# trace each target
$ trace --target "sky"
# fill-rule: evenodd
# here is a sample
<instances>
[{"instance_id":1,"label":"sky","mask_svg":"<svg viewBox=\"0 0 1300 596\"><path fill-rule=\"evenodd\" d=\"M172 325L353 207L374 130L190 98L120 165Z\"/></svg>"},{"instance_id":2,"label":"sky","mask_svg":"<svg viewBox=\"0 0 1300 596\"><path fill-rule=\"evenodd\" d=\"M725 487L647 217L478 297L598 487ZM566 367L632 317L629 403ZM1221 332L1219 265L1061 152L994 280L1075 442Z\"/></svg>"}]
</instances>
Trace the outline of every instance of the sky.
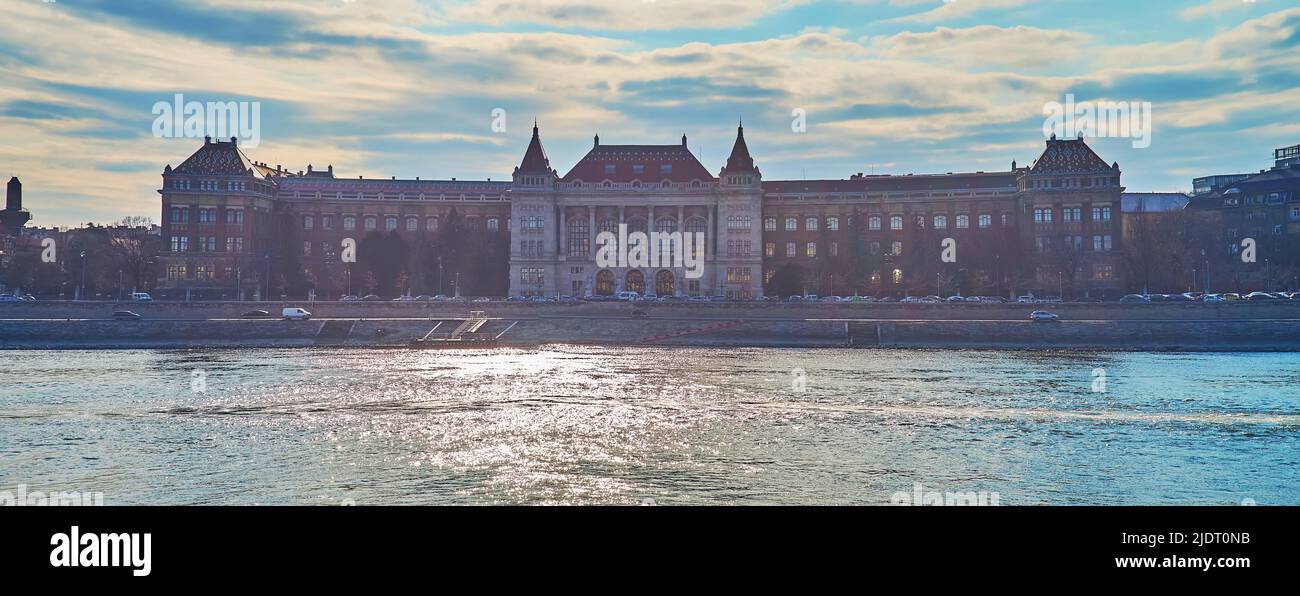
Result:
<instances>
[{"instance_id":1,"label":"sky","mask_svg":"<svg viewBox=\"0 0 1300 596\"><path fill-rule=\"evenodd\" d=\"M765 179L846 178L857 172L892 174L1004 170L1036 159L1044 147L1044 106L1073 95L1076 101L1151 105L1150 146L1119 137L1088 139L1105 161L1118 161L1130 191L1189 191L1192 177L1271 168L1272 149L1300 142L1300 0L501 0L0 0L0 175L21 177L33 226L69 226L145 215L159 221L161 171L183 162L203 139L156 133L154 105L181 94L187 102L258 102L258 147L244 149L252 159L296 170L333 165L337 176L507 180L523 155L535 118L553 167L564 173L590 149L595 133L606 144L677 144L684 133L695 155L715 174L725 161L742 118L748 145Z\"/></svg>"}]
</instances>

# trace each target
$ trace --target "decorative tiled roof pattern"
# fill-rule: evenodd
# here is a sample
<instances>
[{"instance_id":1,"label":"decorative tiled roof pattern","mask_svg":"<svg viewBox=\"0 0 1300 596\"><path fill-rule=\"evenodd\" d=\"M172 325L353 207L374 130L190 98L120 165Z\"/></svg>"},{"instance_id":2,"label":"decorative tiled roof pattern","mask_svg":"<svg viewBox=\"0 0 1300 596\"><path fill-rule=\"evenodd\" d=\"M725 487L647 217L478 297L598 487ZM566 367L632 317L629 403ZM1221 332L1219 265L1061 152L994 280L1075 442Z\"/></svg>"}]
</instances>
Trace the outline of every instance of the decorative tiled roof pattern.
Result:
<instances>
[{"instance_id":1,"label":"decorative tiled roof pattern","mask_svg":"<svg viewBox=\"0 0 1300 596\"><path fill-rule=\"evenodd\" d=\"M1108 173L1112 171L1112 166L1107 164L1081 139L1058 139L1053 136L1046 144L1046 148L1030 169L1030 174L1071 174Z\"/></svg>"},{"instance_id":2,"label":"decorative tiled roof pattern","mask_svg":"<svg viewBox=\"0 0 1300 596\"><path fill-rule=\"evenodd\" d=\"M212 141L206 138L204 145L170 173L176 174L199 175L247 175L251 174L256 177L264 178L274 174L274 170L254 163L238 148L236 141Z\"/></svg>"}]
</instances>

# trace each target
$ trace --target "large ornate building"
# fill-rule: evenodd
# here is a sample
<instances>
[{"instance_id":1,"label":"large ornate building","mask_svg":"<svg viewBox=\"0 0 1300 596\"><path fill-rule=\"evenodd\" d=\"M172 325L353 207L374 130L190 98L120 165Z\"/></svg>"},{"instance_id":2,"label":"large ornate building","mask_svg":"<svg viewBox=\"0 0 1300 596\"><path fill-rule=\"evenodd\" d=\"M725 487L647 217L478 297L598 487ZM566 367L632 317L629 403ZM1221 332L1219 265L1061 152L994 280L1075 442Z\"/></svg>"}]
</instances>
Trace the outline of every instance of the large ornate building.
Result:
<instances>
[{"instance_id":1,"label":"large ornate building","mask_svg":"<svg viewBox=\"0 0 1300 596\"><path fill-rule=\"evenodd\" d=\"M607 296L623 290L658 295L720 295L744 299L775 293L970 294L1111 295L1123 289L1119 219L1121 186L1119 164L1107 164L1081 139L1051 139L1032 165L1003 171L920 175L855 175L843 180L764 181L739 126L727 163L714 177L691 152L686 137L671 145L603 145L596 136L590 151L563 175L550 164L537 126L510 182L337 178L332 167L295 172L250 160L235 142L209 140L180 166L163 171L164 278L160 290L215 297L316 293L324 298L348 292ZM702 232L706 240L702 277L688 276L682 267L599 267L596 236L623 226L634 232ZM363 253L356 263L340 263L340 246L346 237L359 241Z\"/></svg>"}]
</instances>

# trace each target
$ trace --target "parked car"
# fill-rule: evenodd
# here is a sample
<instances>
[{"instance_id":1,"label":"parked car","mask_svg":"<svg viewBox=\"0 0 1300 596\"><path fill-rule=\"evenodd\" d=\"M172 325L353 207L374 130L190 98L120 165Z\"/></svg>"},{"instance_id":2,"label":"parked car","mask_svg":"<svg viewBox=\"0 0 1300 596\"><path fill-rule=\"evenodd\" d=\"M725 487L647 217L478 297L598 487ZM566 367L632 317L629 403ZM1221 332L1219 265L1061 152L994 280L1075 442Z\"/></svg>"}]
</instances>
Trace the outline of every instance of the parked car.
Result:
<instances>
[{"instance_id":1,"label":"parked car","mask_svg":"<svg viewBox=\"0 0 1300 596\"><path fill-rule=\"evenodd\" d=\"M1122 297L1119 302L1123 304L1147 304L1152 301L1146 296L1138 294L1129 294Z\"/></svg>"},{"instance_id":2,"label":"parked car","mask_svg":"<svg viewBox=\"0 0 1300 596\"><path fill-rule=\"evenodd\" d=\"M1224 303L1228 300L1223 296L1219 294L1206 294L1202 297L1201 301L1205 303Z\"/></svg>"},{"instance_id":3,"label":"parked car","mask_svg":"<svg viewBox=\"0 0 1300 596\"><path fill-rule=\"evenodd\" d=\"M1165 301L1172 302L1190 302L1194 301L1194 299L1184 294L1170 294L1165 296Z\"/></svg>"},{"instance_id":4,"label":"parked car","mask_svg":"<svg viewBox=\"0 0 1300 596\"><path fill-rule=\"evenodd\" d=\"M1037 322L1057 321L1060 317L1056 314L1051 312L1038 310L1040 311L1033 311L1030 315L1030 320Z\"/></svg>"},{"instance_id":5,"label":"parked car","mask_svg":"<svg viewBox=\"0 0 1300 596\"><path fill-rule=\"evenodd\" d=\"M1258 292L1252 292L1244 297L1245 300L1276 300L1277 298L1273 295L1266 292Z\"/></svg>"},{"instance_id":6,"label":"parked car","mask_svg":"<svg viewBox=\"0 0 1300 596\"><path fill-rule=\"evenodd\" d=\"M339 301L346 302L355 301L359 301L360 299L357 295L346 295L339 298Z\"/></svg>"},{"instance_id":7,"label":"parked car","mask_svg":"<svg viewBox=\"0 0 1300 596\"><path fill-rule=\"evenodd\" d=\"M1021 296L1016 299L1016 303L1036 303L1037 301L1034 296L1030 295L1024 295L1026 296Z\"/></svg>"},{"instance_id":8,"label":"parked car","mask_svg":"<svg viewBox=\"0 0 1300 596\"><path fill-rule=\"evenodd\" d=\"M1096 298L1090 297L1084 296L1086 297L1081 297L1074 300L1075 303L1100 303L1103 301Z\"/></svg>"},{"instance_id":9,"label":"parked car","mask_svg":"<svg viewBox=\"0 0 1300 596\"><path fill-rule=\"evenodd\" d=\"M640 293L633 291L620 291L615 295L618 300L623 301L634 301L640 299L641 297Z\"/></svg>"},{"instance_id":10,"label":"parked car","mask_svg":"<svg viewBox=\"0 0 1300 596\"><path fill-rule=\"evenodd\" d=\"M142 316L132 311L123 310L121 311L114 311L112 314L112 318L116 320L137 320L142 319Z\"/></svg>"},{"instance_id":11,"label":"parked car","mask_svg":"<svg viewBox=\"0 0 1300 596\"><path fill-rule=\"evenodd\" d=\"M241 317L248 318L263 318L271 316L270 312L265 310L254 310L242 313Z\"/></svg>"},{"instance_id":12,"label":"parked car","mask_svg":"<svg viewBox=\"0 0 1300 596\"><path fill-rule=\"evenodd\" d=\"M300 307L288 307L282 309L282 316L284 320L298 320L305 321L311 319L312 313Z\"/></svg>"},{"instance_id":13,"label":"parked car","mask_svg":"<svg viewBox=\"0 0 1300 596\"><path fill-rule=\"evenodd\" d=\"M149 293L139 292L135 292L130 295L133 301L144 302L150 302L154 300Z\"/></svg>"},{"instance_id":14,"label":"parked car","mask_svg":"<svg viewBox=\"0 0 1300 596\"><path fill-rule=\"evenodd\" d=\"M379 295L369 294L361 298L362 301L381 301L382 299Z\"/></svg>"},{"instance_id":15,"label":"parked car","mask_svg":"<svg viewBox=\"0 0 1300 596\"><path fill-rule=\"evenodd\" d=\"M33 295L29 294L25 294L17 297L19 301L31 302L35 302L37 300Z\"/></svg>"},{"instance_id":16,"label":"parked car","mask_svg":"<svg viewBox=\"0 0 1300 596\"><path fill-rule=\"evenodd\" d=\"M1238 293L1226 293L1221 296L1227 301L1238 301L1242 299Z\"/></svg>"},{"instance_id":17,"label":"parked car","mask_svg":"<svg viewBox=\"0 0 1300 596\"><path fill-rule=\"evenodd\" d=\"M472 302L477 303L482 303L491 302L491 298L487 297L480 297L473 299Z\"/></svg>"}]
</instances>

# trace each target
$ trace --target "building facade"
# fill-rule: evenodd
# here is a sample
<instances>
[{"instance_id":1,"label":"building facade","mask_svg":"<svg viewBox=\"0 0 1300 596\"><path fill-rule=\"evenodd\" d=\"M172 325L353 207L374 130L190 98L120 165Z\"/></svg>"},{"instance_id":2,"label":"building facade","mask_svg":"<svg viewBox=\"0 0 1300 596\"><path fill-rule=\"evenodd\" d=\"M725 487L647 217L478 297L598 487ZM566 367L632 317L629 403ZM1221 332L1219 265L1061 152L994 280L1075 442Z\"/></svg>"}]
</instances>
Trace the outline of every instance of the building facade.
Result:
<instances>
[{"instance_id":1,"label":"building facade","mask_svg":"<svg viewBox=\"0 0 1300 596\"><path fill-rule=\"evenodd\" d=\"M313 293L323 299L348 293L591 296L627 291L663 296L722 296L743 300L790 293L906 295L945 294L1113 295L1124 289L1122 235L1119 230L1121 184L1118 164L1107 164L1081 139L1051 139L1033 164L1004 171L916 175L855 175L843 180L764 180L739 126L725 165L714 176L694 155L685 136L669 145L607 145L595 136L591 149L563 175L550 163L537 126L509 182L337 178L332 167L295 172L249 159L235 142L209 140L179 166L163 171L163 275L157 287L164 294L235 299ZM703 234L706 241L699 276L681 266L613 267L599 264L597 236L620 231ZM353 239L361 253L355 263L342 259L344 239Z\"/></svg>"}]
</instances>

